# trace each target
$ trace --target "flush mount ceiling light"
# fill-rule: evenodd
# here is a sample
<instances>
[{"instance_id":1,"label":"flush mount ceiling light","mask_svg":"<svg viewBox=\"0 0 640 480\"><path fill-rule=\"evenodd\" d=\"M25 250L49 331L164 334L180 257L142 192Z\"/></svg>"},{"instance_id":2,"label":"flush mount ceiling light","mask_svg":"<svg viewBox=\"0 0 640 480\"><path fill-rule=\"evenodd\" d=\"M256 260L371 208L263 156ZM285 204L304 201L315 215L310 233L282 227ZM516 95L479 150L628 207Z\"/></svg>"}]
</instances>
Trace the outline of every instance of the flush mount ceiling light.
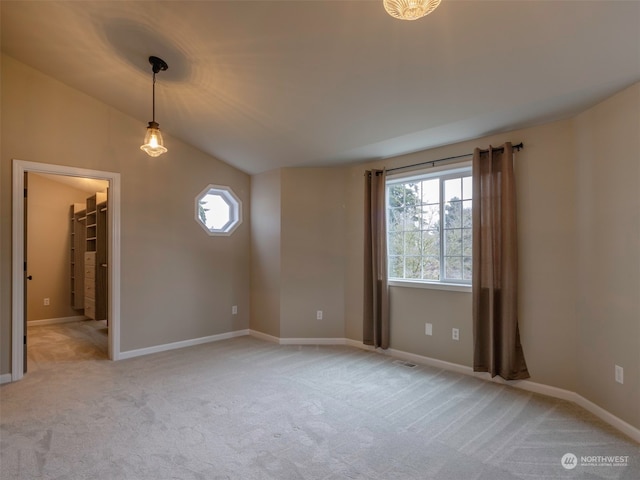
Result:
<instances>
[{"instance_id":1,"label":"flush mount ceiling light","mask_svg":"<svg viewBox=\"0 0 640 480\"><path fill-rule=\"evenodd\" d=\"M427 15L436 9L442 0L383 0L385 10L393 17L404 20L415 20Z\"/></svg>"},{"instance_id":2,"label":"flush mount ceiling light","mask_svg":"<svg viewBox=\"0 0 640 480\"><path fill-rule=\"evenodd\" d=\"M155 120L155 91L156 75L158 72L167 70L168 66L166 62L159 58L154 56L149 56L149 62L152 66L153 76L152 105L152 121L149 122L143 144L140 148L150 156L156 157L168 151L165 147L164 148L162 135L159 129L159 124Z\"/></svg>"}]
</instances>

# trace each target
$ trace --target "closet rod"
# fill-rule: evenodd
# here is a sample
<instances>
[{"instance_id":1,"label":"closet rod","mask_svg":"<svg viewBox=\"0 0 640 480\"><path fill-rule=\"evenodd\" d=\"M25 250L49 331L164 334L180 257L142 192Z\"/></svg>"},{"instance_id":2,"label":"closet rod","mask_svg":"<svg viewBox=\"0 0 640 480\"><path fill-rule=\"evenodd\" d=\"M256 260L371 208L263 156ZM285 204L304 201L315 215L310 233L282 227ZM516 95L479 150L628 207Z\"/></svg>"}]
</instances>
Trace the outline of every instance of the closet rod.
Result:
<instances>
[{"instance_id":1,"label":"closet rod","mask_svg":"<svg viewBox=\"0 0 640 480\"><path fill-rule=\"evenodd\" d=\"M427 165L435 166L435 164L442 162L473 156L473 152L468 154L454 156L422 162L414 164L393 168L385 170L389 172L414 167L418 166ZM520 143L512 146L514 150L518 151L525 147L521 141ZM504 151L504 147L494 148L495 151ZM481 153L486 153L490 150L481 150Z\"/></svg>"}]
</instances>

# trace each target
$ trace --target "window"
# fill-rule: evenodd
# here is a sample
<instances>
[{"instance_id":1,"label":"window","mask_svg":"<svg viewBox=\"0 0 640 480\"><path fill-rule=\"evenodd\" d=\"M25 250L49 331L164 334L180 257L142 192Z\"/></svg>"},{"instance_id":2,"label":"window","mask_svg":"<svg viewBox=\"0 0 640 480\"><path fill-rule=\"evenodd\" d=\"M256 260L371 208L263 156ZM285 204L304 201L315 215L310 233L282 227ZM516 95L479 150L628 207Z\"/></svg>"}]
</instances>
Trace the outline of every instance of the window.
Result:
<instances>
[{"instance_id":1,"label":"window","mask_svg":"<svg viewBox=\"0 0 640 480\"><path fill-rule=\"evenodd\" d=\"M209 235L231 235L235 229L239 226L242 221L242 213L241 202L229 187L216 185L209 185L196 197L195 214L195 219Z\"/></svg>"},{"instance_id":2,"label":"window","mask_svg":"<svg viewBox=\"0 0 640 480\"><path fill-rule=\"evenodd\" d=\"M470 284L472 277L472 179L470 166L417 176L392 179L387 180L387 229L388 273L389 279L450 283Z\"/></svg>"}]
</instances>

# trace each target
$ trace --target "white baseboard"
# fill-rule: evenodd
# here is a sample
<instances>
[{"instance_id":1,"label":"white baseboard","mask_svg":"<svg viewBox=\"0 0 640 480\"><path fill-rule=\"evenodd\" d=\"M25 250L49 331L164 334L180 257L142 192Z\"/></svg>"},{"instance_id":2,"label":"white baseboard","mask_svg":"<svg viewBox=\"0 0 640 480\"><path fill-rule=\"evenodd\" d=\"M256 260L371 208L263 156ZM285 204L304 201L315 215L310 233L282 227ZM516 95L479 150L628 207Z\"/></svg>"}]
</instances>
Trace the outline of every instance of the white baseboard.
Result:
<instances>
[{"instance_id":1,"label":"white baseboard","mask_svg":"<svg viewBox=\"0 0 640 480\"><path fill-rule=\"evenodd\" d=\"M612 414L606 410L578 394L575 394L577 398L575 401L576 404L582 407L602 420L620 431L639 443L640 443L640 429L637 428Z\"/></svg>"},{"instance_id":2,"label":"white baseboard","mask_svg":"<svg viewBox=\"0 0 640 480\"><path fill-rule=\"evenodd\" d=\"M347 345L347 338L281 338L267 334L254 330L250 330L250 335L256 338L281 345Z\"/></svg>"},{"instance_id":3,"label":"white baseboard","mask_svg":"<svg viewBox=\"0 0 640 480\"><path fill-rule=\"evenodd\" d=\"M279 338L265 333L254 330L250 330L249 333L252 337L269 342L279 344Z\"/></svg>"},{"instance_id":4,"label":"white baseboard","mask_svg":"<svg viewBox=\"0 0 640 480\"><path fill-rule=\"evenodd\" d=\"M346 345L364 349L369 351L374 350L379 353L415 363L426 365L475 377L483 380L518 388L528 391L545 395L575 403L634 440L640 444L640 430L575 392L526 380L507 381L498 376L491 378L489 373L474 372L472 367L457 364L394 349L384 350L365 345L362 342L346 339Z\"/></svg>"},{"instance_id":5,"label":"white baseboard","mask_svg":"<svg viewBox=\"0 0 640 480\"><path fill-rule=\"evenodd\" d=\"M347 338L345 340L345 345L354 347L370 351L375 351L376 349L372 346L366 345L360 341L355 340Z\"/></svg>"},{"instance_id":6,"label":"white baseboard","mask_svg":"<svg viewBox=\"0 0 640 480\"><path fill-rule=\"evenodd\" d=\"M139 349L122 352L120 352L119 359L121 360L165 351L187 347L224 340L241 336L249 335L250 331L246 329L231 332L181 341Z\"/></svg>"},{"instance_id":7,"label":"white baseboard","mask_svg":"<svg viewBox=\"0 0 640 480\"><path fill-rule=\"evenodd\" d=\"M254 330L246 329L231 332L128 351L120 353L119 359L126 359L176 349L248 335L262 340L281 345L345 345L379 353L415 363L426 365L475 377L483 380L510 386L537 393L573 402L633 439L640 444L640 430L575 392L526 380L512 381L507 381L498 376L491 378L490 374L474 372L471 367L462 365L394 349L383 350L366 345L359 341L346 338L280 338ZM0 375L0 384L12 382L11 374ZM68 317L67 322L79 320L87 317ZM48 320L65 320L63 319L49 319L36 322L64 323L64 321L51 322Z\"/></svg>"},{"instance_id":8,"label":"white baseboard","mask_svg":"<svg viewBox=\"0 0 640 480\"><path fill-rule=\"evenodd\" d=\"M377 352L414 363L428 365L433 367L470 375L474 373L471 367L461 365L445 361L419 355L394 349L390 349L384 350L377 348Z\"/></svg>"},{"instance_id":9,"label":"white baseboard","mask_svg":"<svg viewBox=\"0 0 640 480\"><path fill-rule=\"evenodd\" d=\"M279 338L279 344L282 345L341 345L343 346L346 345L346 339L342 338Z\"/></svg>"},{"instance_id":10,"label":"white baseboard","mask_svg":"<svg viewBox=\"0 0 640 480\"><path fill-rule=\"evenodd\" d=\"M47 319L33 320L27 322L27 326L37 326L46 325L67 323L85 320L89 317L82 315L78 315L80 316L75 316L56 318Z\"/></svg>"}]
</instances>

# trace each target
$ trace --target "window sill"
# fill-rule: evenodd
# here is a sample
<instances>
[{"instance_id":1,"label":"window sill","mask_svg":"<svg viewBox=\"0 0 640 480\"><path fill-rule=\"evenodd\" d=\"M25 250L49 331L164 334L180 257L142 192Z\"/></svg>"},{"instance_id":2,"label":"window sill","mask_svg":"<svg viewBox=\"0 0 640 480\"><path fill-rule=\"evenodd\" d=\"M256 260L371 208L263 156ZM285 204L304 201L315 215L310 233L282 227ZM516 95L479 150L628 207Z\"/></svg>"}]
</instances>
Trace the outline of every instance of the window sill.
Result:
<instances>
[{"instance_id":1,"label":"window sill","mask_svg":"<svg viewBox=\"0 0 640 480\"><path fill-rule=\"evenodd\" d=\"M465 292L472 293L472 286L465 284L441 283L417 281L397 280L388 280L388 285L392 287L403 287L427 289Z\"/></svg>"}]
</instances>

